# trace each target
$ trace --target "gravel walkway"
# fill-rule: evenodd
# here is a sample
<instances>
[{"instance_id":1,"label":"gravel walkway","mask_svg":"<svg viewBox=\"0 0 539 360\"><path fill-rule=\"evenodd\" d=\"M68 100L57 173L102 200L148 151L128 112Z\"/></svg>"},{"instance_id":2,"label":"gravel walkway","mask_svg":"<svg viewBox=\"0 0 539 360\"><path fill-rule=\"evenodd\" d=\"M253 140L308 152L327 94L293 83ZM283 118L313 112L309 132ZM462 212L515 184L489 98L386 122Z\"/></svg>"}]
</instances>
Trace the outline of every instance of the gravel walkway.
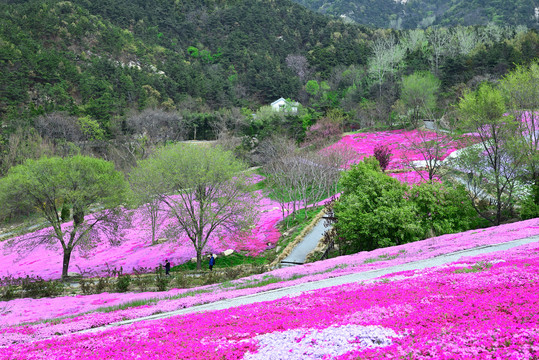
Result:
<instances>
[{"instance_id":1,"label":"gravel walkway","mask_svg":"<svg viewBox=\"0 0 539 360\"><path fill-rule=\"evenodd\" d=\"M141 318L128 320L107 325L102 327L85 330L79 333L95 332L118 326L130 324L141 321L153 320L191 313L218 310L249 304L275 300L286 296L291 297L298 296L304 292L345 284L365 281L373 279L397 272L409 270L415 270L439 266L453 262L458 261L461 257L472 256L493 252L507 250L518 246L535 242L539 242L539 236L535 236L505 243L479 247L447 254L432 258L385 268L341 276L297 285L246 296L209 303L166 313L162 313Z\"/></svg>"}]
</instances>

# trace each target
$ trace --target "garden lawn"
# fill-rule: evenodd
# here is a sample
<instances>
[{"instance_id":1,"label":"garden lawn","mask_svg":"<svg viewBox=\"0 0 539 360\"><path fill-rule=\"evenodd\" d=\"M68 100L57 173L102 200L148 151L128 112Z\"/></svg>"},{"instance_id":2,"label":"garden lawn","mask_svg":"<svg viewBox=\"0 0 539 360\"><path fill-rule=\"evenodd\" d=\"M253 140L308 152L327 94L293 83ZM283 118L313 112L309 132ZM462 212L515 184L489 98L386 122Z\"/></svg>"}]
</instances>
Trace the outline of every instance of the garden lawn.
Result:
<instances>
[{"instance_id":1,"label":"garden lawn","mask_svg":"<svg viewBox=\"0 0 539 360\"><path fill-rule=\"evenodd\" d=\"M467 258L447 266L399 273L365 284L355 283L303 293L299 296L212 312L191 314L152 321L147 321L94 333L69 335L57 338L13 345L0 349L0 359L79 359L94 357L104 359L317 359L358 359L402 358L425 359L536 359L539 355L539 245L534 243L506 251Z\"/></svg>"}]
</instances>

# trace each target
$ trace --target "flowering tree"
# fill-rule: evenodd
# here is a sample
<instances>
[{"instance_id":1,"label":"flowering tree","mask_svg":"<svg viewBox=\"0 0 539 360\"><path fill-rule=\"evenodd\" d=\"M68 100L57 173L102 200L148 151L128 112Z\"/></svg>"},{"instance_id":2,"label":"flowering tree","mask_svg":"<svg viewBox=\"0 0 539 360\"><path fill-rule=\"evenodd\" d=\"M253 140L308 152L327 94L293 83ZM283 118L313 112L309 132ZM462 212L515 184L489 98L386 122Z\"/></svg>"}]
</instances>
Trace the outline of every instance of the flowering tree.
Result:
<instances>
[{"instance_id":1,"label":"flowering tree","mask_svg":"<svg viewBox=\"0 0 539 360\"><path fill-rule=\"evenodd\" d=\"M125 198L127 186L122 174L115 170L113 164L104 160L81 156L69 158L52 157L35 160L27 160L24 164L11 168L6 177L0 180L0 202L5 206L16 208L30 204L40 211L52 228L51 231L39 232L31 235L14 238L10 245L22 245L19 249L24 255L28 249L42 244L61 245L63 256L62 278L67 278L71 255L74 249L90 250L101 237L97 233L107 234L114 244L118 242L117 232L119 228L118 224L121 219L118 212L113 211ZM97 206L103 210L90 215L91 206Z\"/></svg>"},{"instance_id":2,"label":"flowering tree","mask_svg":"<svg viewBox=\"0 0 539 360\"><path fill-rule=\"evenodd\" d=\"M170 226L177 234L184 233L192 243L197 255L197 269L201 268L202 256L211 235L223 232L234 234L245 230L254 222L253 211L256 204L255 198L249 191L245 177L242 172L245 167L241 162L234 158L233 154L218 147L213 147L183 144L175 144L162 147L151 157L138 163L136 173L153 174L145 178L146 186L136 187L149 196L159 199L174 220Z\"/></svg>"},{"instance_id":3,"label":"flowering tree","mask_svg":"<svg viewBox=\"0 0 539 360\"><path fill-rule=\"evenodd\" d=\"M385 171L389 164L391 156L391 151L388 146L380 144L376 145L373 151L374 152L374 156L379 163L380 167L382 171Z\"/></svg>"}]
</instances>

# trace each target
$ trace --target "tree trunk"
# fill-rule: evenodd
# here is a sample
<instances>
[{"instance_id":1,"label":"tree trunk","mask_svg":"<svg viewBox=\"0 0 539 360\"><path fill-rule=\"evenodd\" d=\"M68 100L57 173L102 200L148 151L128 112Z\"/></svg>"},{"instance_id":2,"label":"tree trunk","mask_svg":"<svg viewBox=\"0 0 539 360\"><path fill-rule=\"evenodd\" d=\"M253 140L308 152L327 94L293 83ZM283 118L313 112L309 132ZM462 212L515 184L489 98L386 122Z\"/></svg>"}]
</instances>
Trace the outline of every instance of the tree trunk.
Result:
<instances>
[{"instance_id":1,"label":"tree trunk","mask_svg":"<svg viewBox=\"0 0 539 360\"><path fill-rule=\"evenodd\" d=\"M64 249L63 263L62 274L62 279L65 280L67 279L68 275L68 271L71 253L73 249L69 248L68 249Z\"/></svg>"},{"instance_id":2,"label":"tree trunk","mask_svg":"<svg viewBox=\"0 0 539 360\"><path fill-rule=\"evenodd\" d=\"M534 197L534 203L535 205L539 205L539 176L538 176L534 174L534 185L532 189L532 190Z\"/></svg>"},{"instance_id":3,"label":"tree trunk","mask_svg":"<svg viewBox=\"0 0 539 360\"><path fill-rule=\"evenodd\" d=\"M202 249L201 249L197 247L196 249L197 257L197 270L201 270L202 256Z\"/></svg>"}]
</instances>

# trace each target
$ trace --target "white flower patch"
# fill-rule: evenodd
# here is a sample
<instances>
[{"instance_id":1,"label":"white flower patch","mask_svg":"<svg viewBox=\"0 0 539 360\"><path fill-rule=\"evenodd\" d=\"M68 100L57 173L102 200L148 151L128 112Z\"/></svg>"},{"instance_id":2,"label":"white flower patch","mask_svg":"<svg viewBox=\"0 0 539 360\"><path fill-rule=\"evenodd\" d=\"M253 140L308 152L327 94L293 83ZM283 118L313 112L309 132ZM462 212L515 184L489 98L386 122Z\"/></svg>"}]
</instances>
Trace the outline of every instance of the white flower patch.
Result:
<instances>
[{"instance_id":1,"label":"white flower patch","mask_svg":"<svg viewBox=\"0 0 539 360\"><path fill-rule=\"evenodd\" d=\"M282 332L275 332L257 336L254 339L259 341L259 349L257 353L246 353L243 360L274 360L297 359L327 359L342 355L354 350L369 347L378 347L387 346L391 344L389 337L398 337L394 330L376 326L345 325L341 326L333 326L322 330L312 329L295 329Z\"/></svg>"}]
</instances>

